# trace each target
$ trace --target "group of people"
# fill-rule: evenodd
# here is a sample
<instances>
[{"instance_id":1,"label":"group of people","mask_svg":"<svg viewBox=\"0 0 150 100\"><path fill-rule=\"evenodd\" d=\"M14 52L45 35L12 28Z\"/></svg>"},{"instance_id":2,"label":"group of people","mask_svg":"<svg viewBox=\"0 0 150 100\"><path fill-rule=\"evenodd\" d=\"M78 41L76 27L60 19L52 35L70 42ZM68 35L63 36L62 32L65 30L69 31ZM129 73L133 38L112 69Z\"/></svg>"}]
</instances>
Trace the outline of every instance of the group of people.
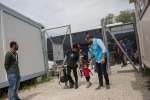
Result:
<instances>
[{"instance_id":1,"label":"group of people","mask_svg":"<svg viewBox=\"0 0 150 100\"><path fill-rule=\"evenodd\" d=\"M119 42L122 47L129 57L135 64L138 63L138 57L137 54L138 56L137 52L138 53L136 48L136 44L133 42L129 40L120 40ZM117 43L114 48L115 48L115 55L116 63L118 64L122 64L122 67L126 66L128 63L127 62L127 58L118 46Z\"/></svg>"},{"instance_id":2,"label":"group of people","mask_svg":"<svg viewBox=\"0 0 150 100\"><path fill-rule=\"evenodd\" d=\"M92 57L90 58L94 59L96 68L96 73L97 71L99 83L97 88L95 89L99 89L104 86L103 81L103 75L104 77L106 82L106 88L109 89L110 87L109 79L107 71L107 63L106 48L102 40L97 38L94 38L92 34L89 33L86 37L86 40ZM18 90L20 83L20 72L18 62L18 56L17 52L19 47L18 46L17 42L13 41L11 42L10 43L10 51L7 52L5 57L5 61L4 65L7 73L8 83L9 81L8 95L8 99L11 100L21 100L18 95ZM74 44L71 50L68 51L66 55L64 63L68 64L67 65L67 76L69 83L70 88L76 87L74 88L77 89L78 87L78 76L77 71L79 59L80 54L79 53L79 48L78 44ZM81 64L83 73L85 77L87 82L88 82L88 86L86 87L90 87L92 84L90 81L90 74L92 74L91 70L89 68L88 62L85 62ZM73 79L71 75L72 72L72 70L74 75L75 81Z\"/></svg>"},{"instance_id":3,"label":"group of people","mask_svg":"<svg viewBox=\"0 0 150 100\"><path fill-rule=\"evenodd\" d=\"M83 60L84 54L81 55L82 49L80 52L79 46L78 44L74 44L71 50L69 50L66 54L64 62L67 66L67 71L66 75L68 79L70 88L76 87L74 88L77 89L78 87L78 80L77 69L79 66L80 65L81 73L83 73L84 76L88 84L87 87L88 89L92 84L90 80L90 76L92 73L92 71L90 70L88 61ZM87 34L86 38L85 38L87 42L90 54L91 54L91 58L94 59L95 63L96 71L98 75L99 84L98 85L97 90L104 86L103 82L103 75L104 77L106 82L106 88L108 89L110 88L109 77L107 71L107 49L104 44L102 40L97 38L94 38L92 34L90 33L88 34ZM71 73L72 71L75 79L75 81L73 81L71 74ZM79 63L78 65L79 60L80 58L80 64Z\"/></svg>"}]
</instances>

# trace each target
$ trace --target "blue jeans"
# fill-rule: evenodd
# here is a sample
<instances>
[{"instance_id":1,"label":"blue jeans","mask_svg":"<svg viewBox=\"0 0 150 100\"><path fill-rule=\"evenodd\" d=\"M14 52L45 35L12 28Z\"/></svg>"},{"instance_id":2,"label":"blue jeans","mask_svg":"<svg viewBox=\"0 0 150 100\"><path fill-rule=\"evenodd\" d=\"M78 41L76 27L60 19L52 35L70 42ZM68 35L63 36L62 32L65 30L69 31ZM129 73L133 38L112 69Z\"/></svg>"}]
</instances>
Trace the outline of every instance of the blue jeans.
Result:
<instances>
[{"instance_id":1,"label":"blue jeans","mask_svg":"<svg viewBox=\"0 0 150 100\"><path fill-rule=\"evenodd\" d=\"M8 93L8 99L11 100L18 100L19 99L18 95L17 91L18 93L18 89L20 85L20 76L13 73L7 75L9 84Z\"/></svg>"}]
</instances>

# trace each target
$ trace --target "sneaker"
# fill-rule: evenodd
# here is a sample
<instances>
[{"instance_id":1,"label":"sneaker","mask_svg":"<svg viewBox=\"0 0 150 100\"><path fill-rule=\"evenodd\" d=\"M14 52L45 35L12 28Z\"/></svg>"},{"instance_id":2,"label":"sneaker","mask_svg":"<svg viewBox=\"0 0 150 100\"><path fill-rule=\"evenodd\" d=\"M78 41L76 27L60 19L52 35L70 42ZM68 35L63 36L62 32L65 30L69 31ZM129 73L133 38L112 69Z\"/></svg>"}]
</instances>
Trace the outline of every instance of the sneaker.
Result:
<instances>
[{"instance_id":1,"label":"sneaker","mask_svg":"<svg viewBox=\"0 0 150 100\"><path fill-rule=\"evenodd\" d=\"M106 89L110 89L110 85L106 85Z\"/></svg>"}]
</instances>

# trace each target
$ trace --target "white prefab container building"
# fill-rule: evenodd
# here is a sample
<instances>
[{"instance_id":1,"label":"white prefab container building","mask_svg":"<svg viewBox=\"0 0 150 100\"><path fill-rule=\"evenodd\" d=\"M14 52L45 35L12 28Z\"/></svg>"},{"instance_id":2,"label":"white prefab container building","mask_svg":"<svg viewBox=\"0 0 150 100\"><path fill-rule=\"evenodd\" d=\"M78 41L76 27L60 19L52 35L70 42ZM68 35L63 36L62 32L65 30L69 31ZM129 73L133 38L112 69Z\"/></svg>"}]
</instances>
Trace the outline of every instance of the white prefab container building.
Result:
<instances>
[{"instance_id":1,"label":"white prefab container building","mask_svg":"<svg viewBox=\"0 0 150 100\"><path fill-rule=\"evenodd\" d=\"M0 5L0 88L2 88L8 86L7 78L6 73L4 66L4 62L5 54L9 49L9 45L10 41L16 41L19 45L19 49L18 53L19 59L19 64L21 76L21 80L23 81L28 80L41 75L45 74L48 68L47 54L46 49L45 36L46 35L42 34L42 28L44 28L42 25L28 18L5 6L1 4Z\"/></svg>"},{"instance_id":2,"label":"white prefab container building","mask_svg":"<svg viewBox=\"0 0 150 100\"><path fill-rule=\"evenodd\" d=\"M150 52L149 54L150 48L150 0L130 0L135 3L136 12L136 16L137 28L139 39L140 49L142 64L146 67L150 68Z\"/></svg>"}]
</instances>

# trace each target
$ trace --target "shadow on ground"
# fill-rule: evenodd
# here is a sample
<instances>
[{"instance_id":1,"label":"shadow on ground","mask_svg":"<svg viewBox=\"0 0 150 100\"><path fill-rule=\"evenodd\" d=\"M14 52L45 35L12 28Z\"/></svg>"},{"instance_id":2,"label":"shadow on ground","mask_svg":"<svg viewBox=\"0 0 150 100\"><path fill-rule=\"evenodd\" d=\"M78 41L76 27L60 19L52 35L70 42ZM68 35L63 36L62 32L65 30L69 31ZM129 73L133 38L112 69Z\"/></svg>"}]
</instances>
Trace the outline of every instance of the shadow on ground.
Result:
<instances>
[{"instance_id":1,"label":"shadow on ground","mask_svg":"<svg viewBox=\"0 0 150 100\"><path fill-rule=\"evenodd\" d=\"M144 76L140 73L134 72L136 74L134 74L136 79L134 82L133 80L131 84L133 89L137 91L140 91L143 97L143 100L150 100L150 89L149 91L150 85L150 76Z\"/></svg>"},{"instance_id":2,"label":"shadow on ground","mask_svg":"<svg viewBox=\"0 0 150 100\"><path fill-rule=\"evenodd\" d=\"M134 70L120 70L122 71L117 71L118 74L120 74L123 73L121 74L126 73L132 73L136 71Z\"/></svg>"}]
</instances>

